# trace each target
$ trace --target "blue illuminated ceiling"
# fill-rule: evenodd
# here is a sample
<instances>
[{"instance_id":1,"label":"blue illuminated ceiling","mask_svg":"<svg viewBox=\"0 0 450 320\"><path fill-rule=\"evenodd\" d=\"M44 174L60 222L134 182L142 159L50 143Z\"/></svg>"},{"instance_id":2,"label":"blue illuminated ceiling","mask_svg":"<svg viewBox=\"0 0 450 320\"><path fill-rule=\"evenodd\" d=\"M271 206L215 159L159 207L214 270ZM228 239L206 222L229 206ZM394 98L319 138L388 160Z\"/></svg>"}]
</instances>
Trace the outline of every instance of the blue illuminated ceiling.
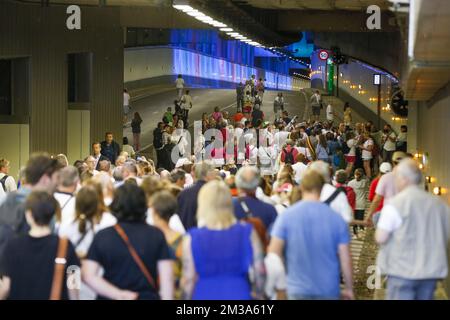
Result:
<instances>
[{"instance_id":1,"label":"blue illuminated ceiling","mask_svg":"<svg viewBox=\"0 0 450 320\"><path fill-rule=\"evenodd\" d=\"M303 32L302 40L298 42L291 45L287 47L292 53L293 51L293 55L298 58L309 58L313 52L314 50L314 45L311 38L311 34L307 32Z\"/></svg>"}]
</instances>

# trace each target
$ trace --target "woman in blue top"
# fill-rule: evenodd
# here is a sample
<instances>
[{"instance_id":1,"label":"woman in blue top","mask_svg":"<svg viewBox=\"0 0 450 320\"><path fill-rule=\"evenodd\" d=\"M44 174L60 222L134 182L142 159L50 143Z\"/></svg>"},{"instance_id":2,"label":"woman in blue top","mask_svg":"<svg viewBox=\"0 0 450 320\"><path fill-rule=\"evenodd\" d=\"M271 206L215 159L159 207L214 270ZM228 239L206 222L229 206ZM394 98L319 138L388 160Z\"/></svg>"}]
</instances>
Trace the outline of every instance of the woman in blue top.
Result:
<instances>
[{"instance_id":1,"label":"woman in blue top","mask_svg":"<svg viewBox=\"0 0 450 320\"><path fill-rule=\"evenodd\" d=\"M317 159L320 160L324 161L328 163L330 162L329 155L329 151L327 142L325 136L322 134L319 135L319 140L317 145L316 150Z\"/></svg>"},{"instance_id":2,"label":"woman in blue top","mask_svg":"<svg viewBox=\"0 0 450 320\"><path fill-rule=\"evenodd\" d=\"M202 300L248 300L254 298L261 298L264 284L264 257L261 242L250 224L238 222L234 215L230 189L223 182L212 181L202 187L198 196L198 206L197 215L199 228L192 228L183 241L183 274L181 282L185 299ZM249 272L253 268L253 279L249 279ZM255 290L251 290L253 282Z\"/></svg>"}]
</instances>

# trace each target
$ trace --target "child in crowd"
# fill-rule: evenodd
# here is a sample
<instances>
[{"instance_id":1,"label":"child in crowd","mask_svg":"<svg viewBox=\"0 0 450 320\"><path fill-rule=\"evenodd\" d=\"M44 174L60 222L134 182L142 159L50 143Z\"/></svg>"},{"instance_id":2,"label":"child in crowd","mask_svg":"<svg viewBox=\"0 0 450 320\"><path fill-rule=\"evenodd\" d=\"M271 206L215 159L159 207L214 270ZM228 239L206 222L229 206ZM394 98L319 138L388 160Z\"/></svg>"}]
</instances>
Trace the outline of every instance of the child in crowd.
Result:
<instances>
[{"instance_id":1,"label":"child in crowd","mask_svg":"<svg viewBox=\"0 0 450 320\"><path fill-rule=\"evenodd\" d=\"M368 184L367 180L364 176L364 172L362 168L357 168L354 173L354 179L349 182L348 184L354 191L356 195L355 211L355 220L364 220L364 216L366 205L367 184ZM355 226L353 227L355 235L358 235L358 230L364 230L364 226Z\"/></svg>"}]
</instances>

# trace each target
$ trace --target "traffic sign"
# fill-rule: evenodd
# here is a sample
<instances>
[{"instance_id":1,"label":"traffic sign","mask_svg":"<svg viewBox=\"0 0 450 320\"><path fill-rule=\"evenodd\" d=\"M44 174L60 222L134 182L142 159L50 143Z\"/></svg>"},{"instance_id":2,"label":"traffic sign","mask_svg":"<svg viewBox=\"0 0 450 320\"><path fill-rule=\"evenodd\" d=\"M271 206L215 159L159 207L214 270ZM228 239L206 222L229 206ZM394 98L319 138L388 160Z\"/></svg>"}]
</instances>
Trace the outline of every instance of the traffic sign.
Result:
<instances>
[{"instance_id":1,"label":"traffic sign","mask_svg":"<svg viewBox=\"0 0 450 320\"><path fill-rule=\"evenodd\" d=\"M320 51L319 52L319 59L323 60L327 60L329 57L329 55L327 51L326 50L322 50Z\"/></svg>"}]
</instances>

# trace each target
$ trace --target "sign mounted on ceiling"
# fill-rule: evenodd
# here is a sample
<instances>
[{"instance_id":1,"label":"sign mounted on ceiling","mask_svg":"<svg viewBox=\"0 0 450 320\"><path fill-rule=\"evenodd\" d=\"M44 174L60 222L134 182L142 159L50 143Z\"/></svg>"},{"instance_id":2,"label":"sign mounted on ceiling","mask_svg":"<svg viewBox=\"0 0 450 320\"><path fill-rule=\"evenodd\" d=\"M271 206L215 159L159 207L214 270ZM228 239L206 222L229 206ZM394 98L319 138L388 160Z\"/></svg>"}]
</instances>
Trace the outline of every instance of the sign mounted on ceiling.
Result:
<instances>
[{"instance_id":1,"label":"sign mounted on ceiling","mask_svg":"<svg viewBox=\"0 0 450 320\"><path fill-rule=\"evenodd\" d=\"M381 85L381 75L379 74L374 74L373 77L373 84L376 85Z\"/></svg>"},{"instance_id":2,"label":"sign mounted on ceiling","mask_svg":"<svg viewBox=\"0 0 450 320\"><path fill-rule=\"evenodd\" d=\"M318 55L319 57L319 59L323 60L327 60L329 57L329 55L327 51L325 50L321 50Z\"/></svg>"}]
</instances>

